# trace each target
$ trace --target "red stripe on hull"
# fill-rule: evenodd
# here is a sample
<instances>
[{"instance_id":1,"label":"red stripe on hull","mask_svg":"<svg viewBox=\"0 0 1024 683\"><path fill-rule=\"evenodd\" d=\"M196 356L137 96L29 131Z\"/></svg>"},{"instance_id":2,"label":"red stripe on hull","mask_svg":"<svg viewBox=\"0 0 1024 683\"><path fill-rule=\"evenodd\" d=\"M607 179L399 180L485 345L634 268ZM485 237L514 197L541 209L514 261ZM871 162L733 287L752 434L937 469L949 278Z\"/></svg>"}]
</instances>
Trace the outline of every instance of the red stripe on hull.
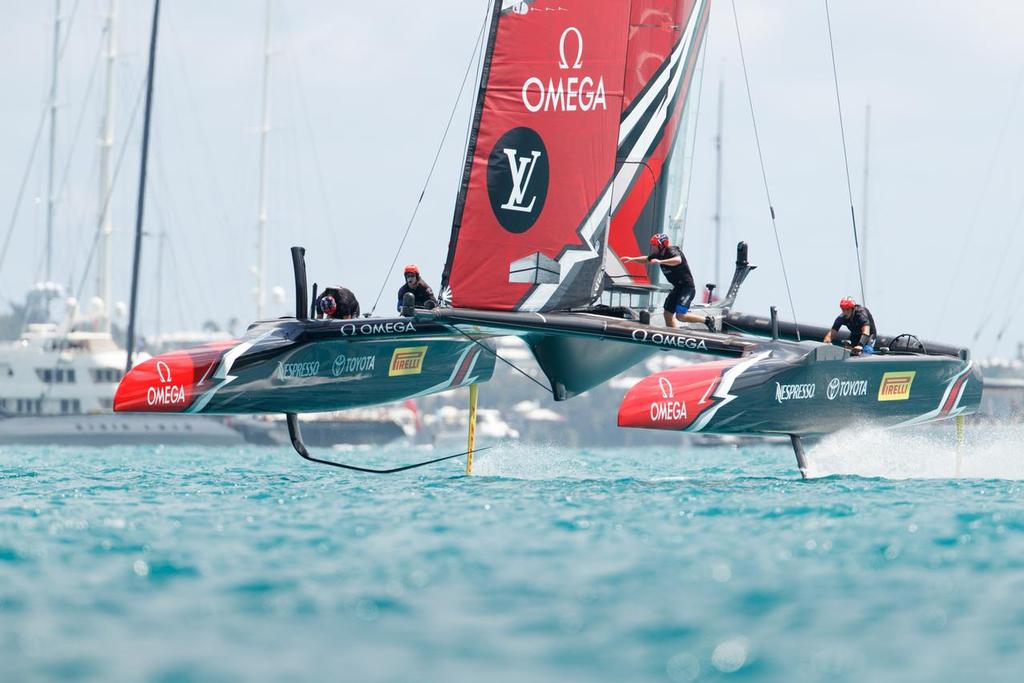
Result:
<instances>
[{"instance_id":1,"label":"red stripe on hull","mask_svg":"<svg viewBox=\"0 0 1024 683\"><path fill-rule=\"evenodd\" d=\"M948 415L955 405L959 397L962 388L968 379L968 375L966 374L956 381L940 411L940 415L944 416Z\"/></svg>"},{"instance_id":2,"label":"red stripe on hull","mask_svg":"<svg viewBox=\"0 0 1024 683\"><path fill-rule=\"evenodd\" d=\"M459 368L452 383L452 386L460 386L473 362L480 351L480 347L476 346L468 352Z\"/></svg>"}]
</instances>

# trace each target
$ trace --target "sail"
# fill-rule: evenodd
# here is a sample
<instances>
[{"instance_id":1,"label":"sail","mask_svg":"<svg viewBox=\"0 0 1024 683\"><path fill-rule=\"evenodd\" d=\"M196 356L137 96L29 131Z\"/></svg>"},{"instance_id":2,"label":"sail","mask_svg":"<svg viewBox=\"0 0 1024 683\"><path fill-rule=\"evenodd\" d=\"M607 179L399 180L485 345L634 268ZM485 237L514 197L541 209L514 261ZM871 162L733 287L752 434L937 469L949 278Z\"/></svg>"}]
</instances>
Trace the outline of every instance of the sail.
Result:
<instances>
[{"instance_id":1,"label":"sail","mask_svg":"<svg viewBox=\"0 0 1024 683\"><path fill-rule=\"evenodd\" d=\"M590 304L602 291L604 245L612 204L612 188L619 142L631 5L645 5L638 0L495 0L470 140L442 282L442 294L453 306L477 309L543 311Z\"/></svg>"},{"instance_id":2,"label":"sail","mask_svg":"<svg viewBox=\"0 0 1024 683\"><path fill-rule=\"evenodd\" d=\"M668 230L671 210L679 198L671 197L670 167L682 163L681 145L676 144L689 103L697 98L690 97L699 54L703 43L711 0L634 0L631 10L621 129L617 153L617 170L612 193L612 215L605 256L605 269L612 287L651 283L646 263L623 263L621 257L648 253L650 235Z\"/></svg>"}]
</instances>

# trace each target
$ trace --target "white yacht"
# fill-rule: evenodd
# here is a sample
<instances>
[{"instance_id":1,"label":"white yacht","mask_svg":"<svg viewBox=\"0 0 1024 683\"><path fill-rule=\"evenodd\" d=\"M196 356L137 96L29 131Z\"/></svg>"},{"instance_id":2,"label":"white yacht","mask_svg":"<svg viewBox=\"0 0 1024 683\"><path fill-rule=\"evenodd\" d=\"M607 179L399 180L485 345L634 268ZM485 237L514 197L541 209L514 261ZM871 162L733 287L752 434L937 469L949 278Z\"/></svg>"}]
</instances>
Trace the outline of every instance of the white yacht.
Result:
<instances>
[{"instance_id":1,"label":"white yacht","mask_svg":"<svg viewBox=\"0 0 1024 683\"><path fill-rule=\"evenodd\" d=\"M125 367L126 352L117 346L110 333L64 329L53 323L29 324L19 339L0 343L0 444L108 445L117 444L187 443L207 445L229 445L243 442L239 433L216 420L199 416L115 415L111 412L114 394Z\"/></svg>"},{"instance_id":2,"label":"white yacht","mask_svg":"<svg viewBox=\"0 0 1024 683\"><path fill-rule=\"evenodd\" d=\"M62 334L55 323L29 324L19 340L0 345L0 411L9 416L74 415L111 412L113 395L124 368L125 354L107 333L78 331Z\"/></svg>"}]
</instances>

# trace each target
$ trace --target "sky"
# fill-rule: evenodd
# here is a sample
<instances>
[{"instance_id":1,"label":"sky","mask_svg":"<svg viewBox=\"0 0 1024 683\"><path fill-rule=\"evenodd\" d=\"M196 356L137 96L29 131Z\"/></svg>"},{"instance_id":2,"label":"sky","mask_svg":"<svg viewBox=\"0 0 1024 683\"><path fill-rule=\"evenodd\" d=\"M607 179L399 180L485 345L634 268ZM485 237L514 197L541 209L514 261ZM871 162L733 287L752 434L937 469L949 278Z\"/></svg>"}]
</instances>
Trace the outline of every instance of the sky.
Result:
<instances>
[{"instance_id":1,"label":"sky","mask_svg":"<svg viewBox=\"0 0 1024 683\"><path fill-rule=\"evenodd\" d=\"M1024 5L1000 0L831 0L830 14L853 203L861 228L867 300L881 331L969 345L980 355L1012 354L1024 336L1024 315L1015 315L1024 294L1024 171L1016 161L1024 155ZM468 92L455 104L488 4L483 0L382 3L275 0L271 9L268 285L284 289L284 302L268 304L268 316L289 314L292 294L289 245L305 245L311 281L348 285L368 312L384 286L377 314L390 313L404 263L417 262L429 283L439 285L470 114ZM685 248L698 283L709 282L714 271L714 145L718 84L723 88L723 273L730 271L734 242L746 239L757 268L736 303L745 312L766 312L774 303L786 317L824 326L834 318L841 295L861 296L850 216L850 197L823 0L735 0L765 174L762 178L731 1L713 0L701 85L690 101L697 118ZM167 0L161 10L140 301L143 334L256 318L253 269L256 258L261 77L263 65L264 5L250 0ZM42 276L45 231L46 131L33 163L27 163L50 85L54 2L0 0L0 43L7 47L0 76L0 244L13 224L10 252L0 266L0 307L5 308ZM55 225L54 276L85 302L93 293L93 275L82 278L96 226L102 69L94 74L108 0L62 0L67 40L59 71L56 160L62 182ZM151 4L135 0L119 1L115 156L123 154L115 191L115 300L128 299L141 126L137 105L144 79ZM403 250L396 254L453 110L452 125ZM864 182L866 108L871 107L867 199ZM766 184L775 212L784 272L769 214ZM27 191L19 205L16 194L27 169Z\"/></svg>"}]
</instances>

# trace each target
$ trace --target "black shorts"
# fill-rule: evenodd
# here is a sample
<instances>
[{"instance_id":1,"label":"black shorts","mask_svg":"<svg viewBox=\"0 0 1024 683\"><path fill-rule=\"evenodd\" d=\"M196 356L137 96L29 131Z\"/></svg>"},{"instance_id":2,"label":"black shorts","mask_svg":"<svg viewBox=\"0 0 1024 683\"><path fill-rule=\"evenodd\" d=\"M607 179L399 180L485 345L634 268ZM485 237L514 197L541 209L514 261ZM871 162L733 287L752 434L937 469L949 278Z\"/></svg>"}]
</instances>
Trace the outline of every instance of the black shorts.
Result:
<instances>
[{"instance_id":1,"label":"black shorts","mask_svg":"<svg viewBox=\"0 0 1024 683\"><path fill-rule=\"evenodd\" d=\"M694 285L676 284L665 299L664 310L674 314L683 314L687 313L696 293Z\"/></svg>"}]
</instances>

